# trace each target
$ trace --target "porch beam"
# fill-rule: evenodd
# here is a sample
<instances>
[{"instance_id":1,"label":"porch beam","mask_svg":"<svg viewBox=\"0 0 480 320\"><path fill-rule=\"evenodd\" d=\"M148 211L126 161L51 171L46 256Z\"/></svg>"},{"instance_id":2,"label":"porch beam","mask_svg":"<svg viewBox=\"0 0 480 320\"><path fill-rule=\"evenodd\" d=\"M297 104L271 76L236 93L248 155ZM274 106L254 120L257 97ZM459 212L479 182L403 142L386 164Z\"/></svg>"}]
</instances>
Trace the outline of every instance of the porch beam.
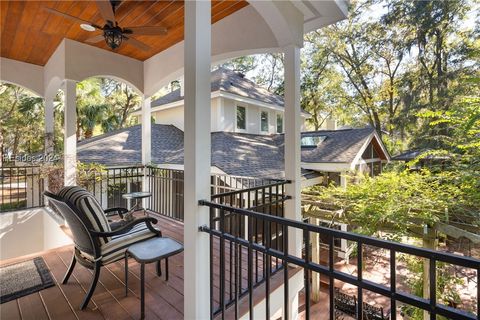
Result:
<instances>
[{"instance_id":1,"label":"porch beam","mask_svg":"<svg viewBox=\"0 0 480 320\"><path fill-rule=\"evenodd\" d=\"M185 210L184 223L184 244L185 248L184 261L184 311L185 319L210 319L210 308L209 235L198 230L201 225L208 224L209 218L209 207L197 205L199 200L210 199L210 174L211 152L210 130L211 126L210 87L210 81L204 81L210 79L211 57L211 1L185 1L184 62L185 70L185 98L184 119L185 127L184 142L185 152L184 163L185 169L184 206Z\"/></svg>"},{"instance_id":2,"label":"porch beam","mask_svg":"<svg viewBox=\"0 0 480 320\"><path fill-rule=\"evenodd\" d=\"M71 186L76 185L76 163L77 159L76 150L77 141L76 128L77 119L76 110L76 81L68 79L64 81L64 186Z\"/></svg>"}]
</instances>

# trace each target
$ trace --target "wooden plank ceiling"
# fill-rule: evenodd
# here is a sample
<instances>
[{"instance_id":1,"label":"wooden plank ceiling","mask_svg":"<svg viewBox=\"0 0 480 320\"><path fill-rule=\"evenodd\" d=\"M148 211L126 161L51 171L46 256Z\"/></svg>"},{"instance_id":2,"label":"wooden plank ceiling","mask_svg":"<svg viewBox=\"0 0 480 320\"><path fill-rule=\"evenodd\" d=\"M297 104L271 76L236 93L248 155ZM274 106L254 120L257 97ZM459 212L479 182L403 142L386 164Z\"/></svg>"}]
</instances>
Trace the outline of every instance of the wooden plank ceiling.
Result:
<instances>
[{"instance_id":1,"label":"wooden plank ceiling","mask_svg":"<svg viewBox=\"0 0 480 320\"><path fill-rule=\"evenodd\" d=\"M8 58L43 66L48 60L64 37L85 43L85 40L101 33L101 31L89 32L81 29L79 23L74 22L46 11L42 7L49 7L94 23L103 26L104 22L97 9L95 1L4 1L0 2L1 25L0 40L1 49L0 56ZM117 7L115 16L120 27L149 26L165 26L168 30L167 35L155 36L133 36L138 40L151 47L150 51L143 51L124 42L115 52L133 58L143 61L158 53L183 40L184 26L184 2L177 0L135 1L125 0ZM212 24L248 5L246 0L218 0L212 2ZM103 41L92 45L111 51Z\"/></svg>"}]
</instances>

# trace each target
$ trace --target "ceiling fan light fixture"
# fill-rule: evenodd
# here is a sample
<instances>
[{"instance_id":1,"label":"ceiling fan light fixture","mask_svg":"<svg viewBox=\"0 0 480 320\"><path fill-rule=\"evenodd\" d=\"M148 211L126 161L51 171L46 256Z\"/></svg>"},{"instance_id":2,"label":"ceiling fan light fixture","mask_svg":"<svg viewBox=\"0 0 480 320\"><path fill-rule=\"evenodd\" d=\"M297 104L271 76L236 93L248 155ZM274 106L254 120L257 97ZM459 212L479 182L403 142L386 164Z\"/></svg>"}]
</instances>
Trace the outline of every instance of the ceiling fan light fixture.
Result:
<instances>
[{"instance_id":1,"label":"ceiling fan light fixture","mask_svg":"<svg viewBox=\"0 0 480 320\"><path fill-rule=\"evenodd\" d=\"M106 43L112 50L114 50L120 46L122 42L123 38L123 36L120 28L112 28L114 29L104 30L104 35Z\"/></svg>"},{"instance_id":2,"label":"ceiling fan light fixture","mask_svg":"<svg viewBox=\"0 0 480 320\"><path fill-rule=\"evenodd\" d=\"M83 23L79 25L81 26L80 27L84 30L90 32L92 32L96 30L95 27L91 26L93 25Z\"/></svg>"}]
</instances>

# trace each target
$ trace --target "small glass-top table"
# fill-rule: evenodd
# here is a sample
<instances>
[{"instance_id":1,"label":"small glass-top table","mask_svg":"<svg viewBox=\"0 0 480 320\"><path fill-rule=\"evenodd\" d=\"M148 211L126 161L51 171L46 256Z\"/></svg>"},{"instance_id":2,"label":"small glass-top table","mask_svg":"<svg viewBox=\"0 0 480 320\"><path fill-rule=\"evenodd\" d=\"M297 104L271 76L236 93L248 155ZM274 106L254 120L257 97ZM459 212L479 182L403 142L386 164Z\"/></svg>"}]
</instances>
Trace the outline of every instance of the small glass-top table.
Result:
<instances>
[{"instance_id":1,"label":"small glass-top table","mask_svg":"<svg viewBox=\"0 0 480 320\"><path fill-rule=\"evenodd\" d=\"M148 215L146 209L141 206L141 199L148 198L152 196L153 195L149 192L130 192L132 193L127 193L122 195L122 198L129 200L135 200L135 205L130 209L130 213L138 210L143 210L144 215Z\"/></svg>"}]
</instances>

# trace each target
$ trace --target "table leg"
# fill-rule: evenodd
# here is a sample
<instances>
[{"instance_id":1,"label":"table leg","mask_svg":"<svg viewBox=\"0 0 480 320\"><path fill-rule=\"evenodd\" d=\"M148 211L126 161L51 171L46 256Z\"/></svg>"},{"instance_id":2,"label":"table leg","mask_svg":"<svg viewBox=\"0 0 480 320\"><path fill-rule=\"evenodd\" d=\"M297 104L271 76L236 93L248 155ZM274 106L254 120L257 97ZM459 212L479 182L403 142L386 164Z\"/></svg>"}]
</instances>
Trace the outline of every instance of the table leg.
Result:
<instances>
[{"instance_id":1,"label":"table leg","mask_svg":"<svg viewBox=\"0 0 480 320\"><path fill-rule=\"evenodd\" d=\"M145 315L145 264L143 263L141 263L141 319L144 319Z\"/></svg>"},{"instance_id":2,"label":"table leg","mask_svg":"<svg viewBox=\"0 0 480 320\"><path fill-rule=\"evenodd\" d=\"M158 260L157 263L156 267L157 271L157 276L160 277L161 277L162 273L161 268L161 260Z\"/></svg>"},{"instance_id":3,"label":"table leg","mask_svg":"<svg viewBox=\"0 0 480 320\"><path fill-rule=\"evenodd\" d=\"M125 296L128 296L128 254L129 253L125 252L125 283Z\"/></svg>"},{"instance_id":4,"label":"table leg","mask_svg":"<svg viewBox=\"0 0 480 320\"><path fill-rule=\"evenodd\" d=\"M168 263L168 256L165 260L166 277L166 281L168 281L169 274Z\"/></svg>"}]
</instances>

